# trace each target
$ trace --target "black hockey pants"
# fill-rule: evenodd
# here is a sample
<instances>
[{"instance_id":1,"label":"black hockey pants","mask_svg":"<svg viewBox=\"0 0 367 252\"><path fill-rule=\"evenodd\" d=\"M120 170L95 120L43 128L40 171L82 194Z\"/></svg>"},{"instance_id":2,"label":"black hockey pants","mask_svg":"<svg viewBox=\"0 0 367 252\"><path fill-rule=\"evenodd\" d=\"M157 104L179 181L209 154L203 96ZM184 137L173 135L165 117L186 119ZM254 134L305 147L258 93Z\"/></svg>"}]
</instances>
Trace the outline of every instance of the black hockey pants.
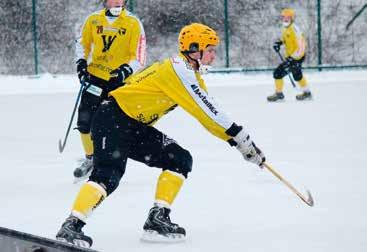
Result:
<instances>
[{"instance_id":1,"label":"black hockey pants","mask_svg":"<svg viewBox=\"0 0 367 252\"><path fill-rule=\"evenodd\" d=\"M302 68L302 64L305 58L305 56L298 60L294 60L288 67L286 62L282 62L274 71L273 75L274 79L281 79L286 76L289 72L291 72L295 81L300 81L303 77Z\"/></svg>"},{"instance_id":2,"label":"black hockey pants","mask_svg":"<svg viewBox=\"0 0 367 252\"><path fill-rule=\"evenodd\" d=\"M112 193L117 187L125 171L127 159L129 158L152 167L162 168L164 170L170 170L181 174L186 177L191 170L192 166L192 158L189 152L178 145L177 143L155 128L139 122L129 117L122 111L112 96L100 105L94 117L91 130L94 147L94 168L89 180L100 184L105 187L108 195Z\"/></svg>"},{"instance_id":3,"label":"black hockey pants","mask_svg":"<svg viewBox=\"0 0 367 252\"><path fill-rule=\"evenodd\" d=\"M88 89L83 91L80 103L78 109L77 128L81 133L86 134L90 133L92 121L95 113L103 100L107 99L109 92L123 85L117 85L116 83L112 83L108 81L98 78L90 74L86 81L86 85L92 85ZM100 88L100 94L97 92Z\"/></svg>"}]
</instances>

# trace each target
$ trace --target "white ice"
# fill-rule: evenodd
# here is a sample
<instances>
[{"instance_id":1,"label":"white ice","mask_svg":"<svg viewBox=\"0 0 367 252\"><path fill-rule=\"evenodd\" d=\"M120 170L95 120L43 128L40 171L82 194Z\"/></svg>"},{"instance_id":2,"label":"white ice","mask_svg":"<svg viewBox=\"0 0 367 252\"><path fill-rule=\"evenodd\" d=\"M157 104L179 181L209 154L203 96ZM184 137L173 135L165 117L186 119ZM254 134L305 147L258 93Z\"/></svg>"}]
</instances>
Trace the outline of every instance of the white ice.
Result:
<instances>
[{"instance_id":1,"label":"white ice","mask_svg":"<svg viewBox=\"0 0 367 252\"><path fill-rule=\"evenodd\" d=\"M139 241L143 225L153 201L156 181L160 171L129 160L126 173L119 188L93 213L84 231L95 239L94 249L107 252L134 251L165 251L169 252L194 251L238 251L267 252L271 251L324 252L367 252L367 71L352 71L328 72L306 72L314 94L314 100L310 102L296 102L294 97L297 92L286 82L286 103L268 104L265 97L273 92L273 82L271 73L257 74L214 74L206 77L210 92L235 121L245 126L258 146L262 148L269 162L300 191L311 190L316 204L312 209L302 202L266 170L262 170L244 161L236 150L208 133L201 125L180 109L176 109L160 121L157 127L175 139L193 154L194 161L193 170L173 206L171 219L187 229L187 242L180 244L144 244ZM38 79L0 76L0 190L1 194L0 225L6 227L46 237L53 238L69 211L80 185L72 185L72 174L77 160L83 155L77 130L72 132L64 153L60 156L57 146L58 138L63 138L79 85L75 77L45 75Z\"/></svg>"}]
</instances>

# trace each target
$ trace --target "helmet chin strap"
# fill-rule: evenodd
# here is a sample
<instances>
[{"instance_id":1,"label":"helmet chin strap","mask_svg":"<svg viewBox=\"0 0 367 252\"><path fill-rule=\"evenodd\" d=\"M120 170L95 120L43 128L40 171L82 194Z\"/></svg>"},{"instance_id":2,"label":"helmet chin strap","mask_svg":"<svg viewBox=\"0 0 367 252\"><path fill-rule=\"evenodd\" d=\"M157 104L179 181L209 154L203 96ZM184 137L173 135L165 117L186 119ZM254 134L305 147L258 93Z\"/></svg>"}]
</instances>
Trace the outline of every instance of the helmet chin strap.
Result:
<instances>
[{"instance_id":1,"label":"helmet chin strap","mask_svg":"<svg viewBox=\"0 0 367 252\"><path fill-rule=\"evenodd\" d=\"M199 71L200 74L206 74L210 71L211 67L210 65L205 65L201 63L201 62L203 55L203 51L200 51L200 59L195 59L191 57L189 52L182 52L183 55L187 58L194 62L195 62L196 66L196 71Z\"/></svg>"},{"instance_id":2,"label":"helmet chin strap","mask_svg":"<svg viewBox=\"0 0 367 252\"><path fill-rule=\"evenodd\" d=\"M197 69L195 70L200 70L201 63L200 60L202 59L203 53L204 52L200 51L200 59L196 59L191 57L190 54L190 52L182 52L183 55L187 58L195 62Z\"/></svg>"}]
</instances>

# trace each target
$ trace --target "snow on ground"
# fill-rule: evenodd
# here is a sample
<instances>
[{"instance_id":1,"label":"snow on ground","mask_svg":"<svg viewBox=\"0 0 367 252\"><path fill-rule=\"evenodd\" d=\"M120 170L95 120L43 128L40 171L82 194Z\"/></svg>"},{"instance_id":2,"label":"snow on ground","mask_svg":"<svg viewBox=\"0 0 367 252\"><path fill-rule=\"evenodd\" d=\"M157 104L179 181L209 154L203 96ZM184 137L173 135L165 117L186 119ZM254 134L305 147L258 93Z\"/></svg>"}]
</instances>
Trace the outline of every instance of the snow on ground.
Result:
<instances>
[{"instance_id":1,"label":"snow on ground","mask_svg":"<svg viewBox=\"0 0 367 252\"><path fill-rule=\"evenodd\" d=\"M244 125L250 132L253 139L263 150L269 162L285 177L302 191L307 187L313 194L316 206L312 208L305 205L273 176L244 161L236 150L207 133L197 122L180 109L169 114L158 123L157 127L175 139L184 147L190 150L194 158L193 171L184 186L173 207L172 219L186 228L188 234L186 243L165 245L159 244L144 244L139 241L142 227L153 200L156 180L159 174L159 170L130 161L118 190L100 206L88 222L85 232L93 237L95 242L94 248L101 251L115 252L124 251L247 251L264 252L273 251L322 252L367 251L367 202L366 198L367 128L366 110L367 106L367 71L343 71L339 72L307 72L315 98L312 102L296 102L294 98L296 92L286 83L286 103L270 104L265 101L266 96L273 92L273 84L270 73L260 74L213 74L206 77L210 92L235 121ZM57 151L57 141L64 136L78 88L76 77L44 75L38 78L0 76L0 162L1 166L0 189L2 200L0 212L0 226L53 238L67 214L80 186L72 184L72 172L82 152L78 134L73 130L65 151L61 156Z\"/></svg>"}]
</instances>

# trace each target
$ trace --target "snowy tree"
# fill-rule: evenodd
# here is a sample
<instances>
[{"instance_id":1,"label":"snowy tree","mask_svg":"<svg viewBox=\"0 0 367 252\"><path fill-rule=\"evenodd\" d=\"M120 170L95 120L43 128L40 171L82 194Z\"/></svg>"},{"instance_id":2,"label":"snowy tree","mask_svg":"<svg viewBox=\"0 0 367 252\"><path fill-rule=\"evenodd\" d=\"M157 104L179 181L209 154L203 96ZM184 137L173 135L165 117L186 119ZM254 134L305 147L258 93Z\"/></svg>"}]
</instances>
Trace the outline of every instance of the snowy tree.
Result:
<instances>
[{"instance_id":1,"label":"snowy tree","mask_svg":"<svg viewBox=\"0 0 367 252\"><path fill-rule=\"evenodd\" d=\"M290 7L296 10L297 25L305 32L308 46L307 51L306 65L316 65L318 61L317 8L315 0L296 1L292 0L281 1L277 0L272 1L228 0L229 35L229 47L230 63L232 67L243 67L247 68L264 67L272 67L280 61L272 49L272 42L280 36L281 28L279 17L281 9L285 7ZM148 53L148 63L161 59L177 52L177 37L181 27L192 22L201 22L211 26L217 30L221 38L216 66L225 66L225 43L224 0L198 1L191 0L181 1L155 0L135 0L129 2L130 6L134 2L134 11L142 21L147 35ZM37 22L37 44L39 55L40 68L42 72L59 73L75 73L74 56L74 41L86 17L102 7L102 0L69 0L61 1L37 0L36 12ZM347 31L344 27L357 11L365 4L365 0L322 0L322 43L323 63L331 65L340 64L367 64L367 41L365 33L367 18L361 18ZM7 74L32 74L34 70L34 50L32 26L32 1L18 0L19 1L3 0L0 4L0 38L3 43L0 49L0 73Z\"/></svg>"}]
</instances>

